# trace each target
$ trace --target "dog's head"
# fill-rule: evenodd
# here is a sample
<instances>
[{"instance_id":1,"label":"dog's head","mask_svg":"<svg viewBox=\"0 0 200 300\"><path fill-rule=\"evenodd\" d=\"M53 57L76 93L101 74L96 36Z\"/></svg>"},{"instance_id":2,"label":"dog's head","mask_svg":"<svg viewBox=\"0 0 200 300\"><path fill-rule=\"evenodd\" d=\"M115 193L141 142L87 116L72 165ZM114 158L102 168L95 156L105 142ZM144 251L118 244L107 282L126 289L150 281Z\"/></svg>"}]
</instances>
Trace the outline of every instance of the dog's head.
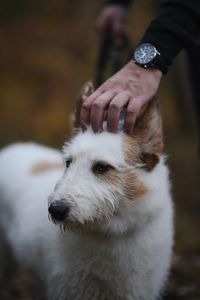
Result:
<instances>
[{"instance_id":1,"label":"dog's head","mask_svg":"<svg viewBox=\"0 0 200 300\"><path fill-rule=\"evenodd\" d=\"M93 230L98 231L117 233L122 233L137 225L138 220L144 212L147 200L159 184L159 174L156 170L158 167L163 144L162 139L162 124L157 100L153 99L141 111L135 126L134 132L132 136L128 136L122 131L115 133L111 133L104 130L100 133L95 134L89 126L84 133L80 128L69 142L65 144L63 150L66 167L63 175L57 184L54 192L49 198L49 210L52 220L57 223L70 230L89 231ZM80 107L81 103L94 90L89 82L84 88L77 107L74 123L78 127L80 124ZM151 206L150 201L147 205Z\"/></svg>"}]
</instances>

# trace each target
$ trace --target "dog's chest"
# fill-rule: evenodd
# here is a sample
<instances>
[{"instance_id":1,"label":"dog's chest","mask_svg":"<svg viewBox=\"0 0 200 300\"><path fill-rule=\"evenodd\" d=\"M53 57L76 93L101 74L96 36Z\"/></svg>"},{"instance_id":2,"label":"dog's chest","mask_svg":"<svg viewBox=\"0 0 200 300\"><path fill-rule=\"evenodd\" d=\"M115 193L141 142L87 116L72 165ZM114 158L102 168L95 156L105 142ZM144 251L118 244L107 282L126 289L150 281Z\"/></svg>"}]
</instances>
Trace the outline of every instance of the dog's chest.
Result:
<instances>
[{"instance_id":1,"label":"dog's chest","mask_svg":"<svg viewBox=\"0 0 200 300\"><path fill-rule=\"evenodd\" d=\"M81 253L77 250L81 248L79 248L77 244L76 250L71 249L70 257L67 258L68 269L67 276L63 276L61 277L67 279L61 288L63 291L63 299L68 300L68 299L81 300L121 300L128 299L125 295L130 292L127 291L131 289L127 280L127 271L124 267L124 264L114 255L109 250L109 245L108 247L108 251L103 251L97 247L94 249L87 249L82 246ZM121 269L123 264L123 270Z\"/></svg>"},{"instance_id":2,"label":"dog's chest","mask_svg":"<svg viewBox=\"0 0 200 300\"><path fill-rule=\"evenodd\" d=\"M71 268L70 274L68 276L68 280L67 287L65 284L65 298L68 293L67 299L82 300L119 300L126 299L124 294L126 289L123 278L119 279L118 274L119 274L123 277L121 271L115 266L110 262L106 266L106 262L96 261L94 264L89 261L85 260L83 264L77 267ZM120 281L120 286L118 285ZM126 284L127 287L127 281ZM70 296L69 294L70 290Z\"/></svg>"}]
</instances>

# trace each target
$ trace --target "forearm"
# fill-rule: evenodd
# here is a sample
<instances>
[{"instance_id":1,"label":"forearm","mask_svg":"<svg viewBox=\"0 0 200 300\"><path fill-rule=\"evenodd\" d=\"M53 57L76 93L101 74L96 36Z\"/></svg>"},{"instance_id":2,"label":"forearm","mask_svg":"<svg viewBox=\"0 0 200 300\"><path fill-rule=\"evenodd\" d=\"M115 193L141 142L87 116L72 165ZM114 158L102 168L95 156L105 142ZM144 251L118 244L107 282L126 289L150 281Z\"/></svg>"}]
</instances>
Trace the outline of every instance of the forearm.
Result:
<instances>
[{"instance_id":1,"label":"forearm","mask_svg":"<svg viewBox=\"0 0 200 300\"><path fill-rule=\"evenodd\" d=\"M171 64L173 60L180 51L180 50L184 48L188 48L194 43L200 44L200 36L199 32L200 24L200 0L162 0L159 12L155 19L151 23L144 35L140 43L149 42L154 45L161 53L168 67Z\"/></svg>"},{"instance_id":2,"label":"forearm","mask_svg":"<svg viewBox=\"0 0 200 300\"><path fill-rule=\"evenodd\" d=\"M161 55L156 54L160 59L157 60L157 65L153 64L153 60L150 68L143 68L137 64L132 60L122 69L117 73L106 81L92 94L84 101L81 110L81 122L84 127L91 123L93 130L97 132L102 129L102 125L106 114L107 125L108 131L117 132L117 126L120 116L120 112L126 108L126 113L124 119L124 129L128 134L132 134L135 123L142 106L156 95L164 69L171 64L175 56L184 48L188 48L194 43L200 44L200 36L199 32L200 24L200 0L161 0L161 6L157 16L148 27L142 39L142 42L150 43L157 48ZM105 4L115 4L130 5L132 1L118 0L107 0ZM106 16L104 13L104 25L114 20L113 15L108 11L108 7ZM166 65L161 64L161 68L158 63L163 63L162 58L163 57ZM120 7L122 9L123 15L125 9ZM143 58L145 53L143 50L142 56ZM146 62L143 66L147 66ZM119 22L124 25L121 21Z\"/></svg>"}]
</instances>

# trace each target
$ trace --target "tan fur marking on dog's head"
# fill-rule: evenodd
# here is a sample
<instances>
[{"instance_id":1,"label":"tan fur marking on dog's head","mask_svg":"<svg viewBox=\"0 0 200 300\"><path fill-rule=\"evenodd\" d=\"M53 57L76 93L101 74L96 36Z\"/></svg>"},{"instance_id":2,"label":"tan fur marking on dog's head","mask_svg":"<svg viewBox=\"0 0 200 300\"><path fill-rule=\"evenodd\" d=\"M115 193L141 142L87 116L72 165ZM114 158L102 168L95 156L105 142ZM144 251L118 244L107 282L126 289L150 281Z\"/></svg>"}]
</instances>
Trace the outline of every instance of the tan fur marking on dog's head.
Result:
<instances>
[{"instance_id":1,"label":"tan fur marking on dog's head","mask_svg":"<svg viewBox=\"0 0 200 300\"><path fill-rule=\"evenodd\" d=\"M134 130L132 136L123 136L123 145L125 161L129 164L138 167L142 168L150 172L156 165L159 161L159 155L161 154L163 146L162 127L162 123L160 111L158 103L156 99L152 99L149 103L145 105L142 109L135 125Z\"/></svg>"},{"instance_id":2,"label":"tan fur marking on dog's head","mask_svg":"<svg viewBox=\"0 0 200 300\"><path fill-rule=\"evenodd\" d=\"M159 161L159 157L158 155L154 153L150 153L142 152L142 148L140 147L138 142L135 141L138 141L134 139L129 136L124 136L123 141L123 146L124 158L127 163L136 167L139 168L146 169L144 170L149 171L153 170L153 169Z\"/></svg>"},{"instance_id":3,"label":"tan fur marking on dog's head","mask_svg":"<svg viewBox=\"0 0 200 300\"><path fill-rule=\"evenodd\" d=\"M123 174L124 178L124 193L127 199L128 199L131 201L138 199L142 197L146 194L148 190L146 186L140 181L136 174L131 173L133 172L127 171Z\"/></svg>"},{"instance_id":4,"label":"tan fur marking on dog's head","mask_svg":"<svg viewBox=\"0 0 200 300\"><path fill-rule=\"evenodd\" d=\"M138 179L137 175L128 170L124 169L120 170L115 169L111 169L110 171L103 175L102 179L106 181L108 183L114 186L116 186L117 190L119 187L123 192L126 198L131 201L140 198L146 194L147 190L147 189L145 185Z\"/></svg>"},{"instance_id":5,"label":"tan fur marking on dog's head","mask_svg":"<svg viewBox=\"0 0 200 300\"><path fill-rule=\"evenodd\" d=\"M42 161L40 162L36 163L38 164L33 165L29 171L29 174L34 176L39 175L45 172L52 170L61 169L63 168L63 164L61 163L46 161Z\"/></svg>"},{"instance_id":6,"label":"tan fur marking on dog's head","mask_svg":"<svg viewBox=\"0 0 200 300\"><path fill-rule=\"evenodd\" d=\"M124 158L126 162L130 165L136 164L137 163L141 163L140 158L141 149L140 148L138 144L137 140L136 140L131 137L127 135L124 135L123 140L123 148Z\"/></svg>"},{"instance_id":7,"label":"tan fur marking on dog's head","mask_svg":"<svg viewBox=\"0 0 200 300\"><path fill-rule=\"evenodd\" d=\"M157 155L154 153L144 153L146 152L142 153L141 157L140 157L143 164L142 168L146 170L146 171L150 171L153 170L154 167L159 163L159 159L158 155Z\"/></svg>"},{"instance_id":8,"label":"tan fur marking on dog's head","mask_svg":"<svg viewBox=\"0 0 200 300\"><path fill-rule=\"evenodd\" d=\"M108 183L112 185L117 187L121 185L122 182L121 175L120 171L116 170L117 169L113 169L111 170L102 176L102 179L106 181Z\"/></svg>"},{"instance_id":9,"label":"tan fur marking on dog's head","mask_svg":"<svg viewBox=\"0 0 200 300\"><path fill-rule=\"evenodd\" d=\"M135 125L133 135L132 137L137 140L138 140L144 152L160 154L163 148L162 122L159 104L157 100L158 99L152 99L145 107L144 112L142 109L142 113L138 118Z\"/></svg>"}]
</instances>

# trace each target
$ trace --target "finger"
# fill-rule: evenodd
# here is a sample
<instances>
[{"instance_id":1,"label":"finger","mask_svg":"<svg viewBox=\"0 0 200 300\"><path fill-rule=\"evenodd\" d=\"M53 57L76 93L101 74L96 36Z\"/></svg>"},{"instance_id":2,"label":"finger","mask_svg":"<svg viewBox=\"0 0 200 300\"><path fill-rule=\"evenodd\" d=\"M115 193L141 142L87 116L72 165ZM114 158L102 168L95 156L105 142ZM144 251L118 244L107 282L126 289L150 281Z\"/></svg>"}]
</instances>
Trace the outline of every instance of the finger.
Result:
<instances>
[{"instance_id":1,"label":"finger","mask_svg":"<svg viewBox=\"0 0 200 300\"><path fill-rule=\"evenodd\" d=\"M102 127L104 116L104 112L106 108L115 95L114 92L108 91L99 96L93 103L91 108L90 119L92 127L94 131L94 132L98 132Z\"/></svg>"},{"instance_id":2,"label":"finger","mask_svg":"<svg viewBox=\"0 0 200 300\"><path fill-rule=\"evenodd\" d=\"M137 116L140 110L141 104L140 106L140 101L133 99L129 102L129 103L127 107L124 123L124 130L127 134L131 135L133 132L133 131Z\"/></svg>"},{"instance_id":3,"label":"finger","mask_svg":"<svg viewBox=\"0 0 200 300\"><path fill-rule=\"evenodd\" d=\"M80 118L81 123L84 127L85 126L89 125L90 121L91 108L93 103L96 99L96 98L102 94L102 91L99 89L98 89L87 98L83 103L81 107Z\"/></svg>"},{"instance_id":4,"label":"finger","mask_svg":"<svg viewBox=\"0 0 200 300\"><path fill-rule=\"evenodd\" d=\"M116 132L117 130L120 114L122 110L127 104L129 100L129 98L128 94L117 94L110 103L109 106L107 120L107 127L108 131L112 132Z\"/></svg>"},{"instance_id":5,"label":"finger","mask_svg":"<svg viewBox=\"0 0 200 300\"><path fill-rule=\"evenodd\" d=\"M117 21L115 21L114 23L113 21L112 28L113 34L117 37L123 38L126 37L126 28L125 23Z\"/></svg>"},{"instance_id":6,"label":"finger","mask_svg":"<svg viewBox=\"0 0 200 300\"><path fill-rule=\"evenodd\" d=\"M109 27L110 25L110 18L106 17L108 16L102 15L104 16L100 16L97 20L95 26L97 32L101 33L105 32Z\"/></svg>"}]
</instances>

